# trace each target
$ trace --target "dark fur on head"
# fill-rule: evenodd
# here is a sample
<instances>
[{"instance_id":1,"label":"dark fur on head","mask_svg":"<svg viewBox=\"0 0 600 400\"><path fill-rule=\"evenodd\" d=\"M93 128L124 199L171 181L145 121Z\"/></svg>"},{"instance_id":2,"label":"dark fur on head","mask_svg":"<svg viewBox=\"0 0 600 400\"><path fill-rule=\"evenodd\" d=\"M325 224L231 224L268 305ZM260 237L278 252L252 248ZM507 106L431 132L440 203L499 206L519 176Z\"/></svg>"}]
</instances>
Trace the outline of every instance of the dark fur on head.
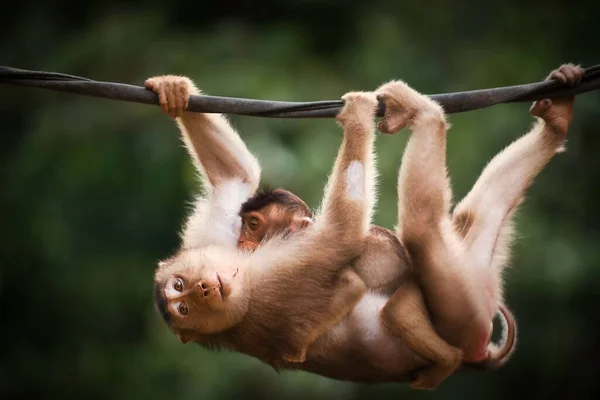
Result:
<instances>
[{"instance_id":1,"label":"dark fur on head","mask_svg":"<svg viewBox=\"0 0 600 400\"><path fill-rule=\"evenodd\" d=\"M260 210L269 205L275 203L293 212L302 214L304 216L312 218L312 212L305 202L293 193L283 189L264 189L258 191L255 195L242 204L240 214Z\"/></svg>"},{"instance_id":2,"label":"dark fur on head","mask_svg":"<svg viewBox=\"0 0 600 400\"><path fill-rule=\"evenodd\" d=\"M167 325L171 327L171 316L167 309L166 310L167 302L163 292L163 285L157 282L154 286L154 298L156 307L158 311Z\"/></svg>"}]
</instances>

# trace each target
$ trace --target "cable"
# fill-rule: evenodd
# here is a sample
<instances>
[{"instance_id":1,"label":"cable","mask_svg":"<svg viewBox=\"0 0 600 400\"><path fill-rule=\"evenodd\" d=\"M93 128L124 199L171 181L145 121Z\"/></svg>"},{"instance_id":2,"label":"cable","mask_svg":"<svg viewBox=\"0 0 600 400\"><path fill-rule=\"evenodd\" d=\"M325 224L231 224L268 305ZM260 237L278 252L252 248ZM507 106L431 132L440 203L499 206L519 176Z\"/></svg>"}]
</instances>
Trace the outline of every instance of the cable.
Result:
<instances>
[{"instance_id":1,"label":"cable","mask_svg":"<svg viewBox=\"0 0 600 400\"><path fill-rule=\"evenodd\" d=\"M556 81L548 81L488 89L429 95L442 105L446 113L459 113L487 107L500 103L529 102L546 98L574 95L600 89L600 64L586 69L583 78L578 85L571 87ZM0 65L0 83L42 88L110 99L147 104L158 104L157 96L154 92L138 86L119 83L98 81L66 74L18 69ZM306 102L284 102L213 96L191 96L186 110L196 112L234 114L259 117L280 118L334 118L344 105L342 100ZM381 102L378 111L379 116L383 115L385 107Z\"/></svg>"}]
</instances>

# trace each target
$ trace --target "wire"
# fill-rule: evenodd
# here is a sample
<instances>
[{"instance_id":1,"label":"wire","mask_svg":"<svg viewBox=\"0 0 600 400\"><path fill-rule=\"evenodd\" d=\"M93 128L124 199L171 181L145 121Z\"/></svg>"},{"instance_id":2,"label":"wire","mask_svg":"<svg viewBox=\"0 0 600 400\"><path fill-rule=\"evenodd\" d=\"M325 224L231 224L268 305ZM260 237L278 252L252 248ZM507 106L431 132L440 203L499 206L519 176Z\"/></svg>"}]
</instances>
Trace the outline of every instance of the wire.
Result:
<instances>
[{"instance_id":1,"label":"wire","mask_svg":"<svg viewBox=\"0 0 600 400\"><path fill-rule=\"evenodd\" d=\"M574 87L570 87L557 81L548 81L488 89L429 95L443 106L446 113L459 113L483 108L502 103L521 102L529 102L546 98L569 96L600 89L600 64L586 69L581 82ZM59 73L18 69L0 65L0 83L35 87L123 101L158 105L158 98L154 92L142 87L120 83L97 81L81 77ZM234 114L259 117L278 118L334 118L344 105L342 100L306 102L285 102L214 96L191 96L186 110L196 112ZM384 103L379 103L378 115L382 116L385 109Z\"/></svg>"}]
</instances>

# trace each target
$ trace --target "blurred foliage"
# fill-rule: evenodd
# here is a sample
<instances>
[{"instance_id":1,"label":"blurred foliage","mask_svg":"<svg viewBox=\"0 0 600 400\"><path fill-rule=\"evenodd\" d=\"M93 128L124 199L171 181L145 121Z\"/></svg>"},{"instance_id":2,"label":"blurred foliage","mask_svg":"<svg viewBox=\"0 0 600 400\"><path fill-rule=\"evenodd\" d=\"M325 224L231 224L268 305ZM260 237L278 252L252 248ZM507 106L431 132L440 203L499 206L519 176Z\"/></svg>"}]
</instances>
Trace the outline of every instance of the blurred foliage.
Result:
<instances>
[{"instance_id":1,"label":"blurred foliage","mask_svg":"<svg viewBox=\"0 0 600 400\"><path fill-rule=\"evenodd\" d=\"M253 398L268 399L325 398L356 399L387 396L502 399L522 394L531 398L592 398L599 393L600 320L599 315L600 163L600 92L579 96L567 152L554 160L535 183L518 218L519 235L512 267L506 272L506 296L517 317L520 330L518 351L508 365L495 372L457 374L432 394L412 391L404 384L367 385L339 382L296 371L279 374L257 361L239 354L209 352L195 345L181 346L154 312L150 287L156 262L178 247L178 230L197 187L193 171L180 142L174 124L154 107L1 85L0 108L4 131L0 139L0 216L2 224L0 247L1 340L0 397L131 399L163 398L200 399ZM53 71L140 85L147 76L169 73L191 76L208 94L265 99L300 100L334 99L353 89L369 90L390 79L401 78L427 93L473 89L538 81L561 62L572 61L588 66L600 62L598 38L593 34L597 21L598 2L445 2L438 0L411 2L306 0L290 2L267 0L259 2L60 2L13 2L0 16L0 63L21 68ZM235 117L231 120L263 163L265 184L288 187L316 205L341 138L334 120L275 120ZM456 199L465 194L488 159L532 125L526 105L516 103L450 117L449 163ZM407 135L379 138L380 206L375 222L391 228L395 218L395 176Z\"/></svg>"}]
</instances>

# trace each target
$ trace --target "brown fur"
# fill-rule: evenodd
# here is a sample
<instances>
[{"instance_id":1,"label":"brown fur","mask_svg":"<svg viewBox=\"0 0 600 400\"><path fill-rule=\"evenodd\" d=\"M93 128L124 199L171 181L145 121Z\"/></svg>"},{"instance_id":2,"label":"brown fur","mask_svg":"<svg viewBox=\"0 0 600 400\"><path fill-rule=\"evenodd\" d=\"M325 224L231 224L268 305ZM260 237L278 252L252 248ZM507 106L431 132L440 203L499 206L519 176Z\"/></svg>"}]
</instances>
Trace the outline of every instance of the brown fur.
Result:
<instances>
[{"instance_id":1,"label":"brown fur","mask_svg":"<svg viewBox=\"0 0 600 400\"><path fill-rule=\"evenodd\" d=\"M367 166L372 162L372 145L375 130L373 121L377 100L373 94L348 94L344 126L344 141L323 200L322 211L305 234L292 240L273 239L252 254L236 251L228 245L228 235L219 236L220 228L232 229L229 220L230 196L219 197L222 192L226 194L229 185L246 190L249 195L254 192L258 183L257 163L221 116L185 113L181 114L178 108L184 106L189 93L198 93L188 79L173 76L148 79L147 86L158 92L160 102L166 101L169 115L182 115L178 122L188 149L208 187L208 195L200 198L195 212L189 220L184 232L182 250L169 261L160 265L155 276L156 290L165 292L163 311L170 314L171 329L185 342L192 340L211 348L226 347L255 356L275 366L285 361L304 361L304 355L309 344L328 328L321 317L335 306L333 320L340 320L364 292L364 285L351 270L343 270L360 252L370 219L369 208L362 203L370 198L349 198L345 170L355 161ZM182 303L189 305L189 315L178 315L172 307ZM174 291L173 280L178 276L186 279L184 290ZM201 282L210 288L210 296L205 298L198 295ZM220 299L218 293L222 287L230 287L233 295ZM337 291L332 288L350 286L353 290ZM361 190L368 193L368 183L363 183ZM227 277L222 285L216 277ZM318 245L321 251L313 251Z\"/></svg>"},{"instance_id":2,"label":"brown fur","mask_svg":"<svg viewBox=\"0 0 600 400\"><path fill-rule=\"evenodd\" d=\"M226 348L252 355L279 368L302 369L339 379L362 381L399 381L408 379L412 370L417 372L413 387L432 388L456 368L456 358L470 364L500 358L504 363L511 350L486 350L493 314L498 306L504 315L499 271L506 262L511 235L511 219L529 183L562 146L572 111L572 99L559 99L552 103L535 103L531 113L545 120L491 161L467 197L450 213L451 198L445 168L445 119L439 106L398 81L381 87L377 93L386 103L386 114L379 127L388 134L408 124L414 131L407 147L399 177L399 222L395 237L369 226L374 202L373 185L372 127L375 103L373 95L356 93L345 95L346 105L337 118L344 129L344 138L315 223L297 235L272 238L251 253L235 251L236 238L229 235L235 222L229 215L257 190L260 169L237 135L220 116L184 113L179 122L187 146L208 186L208 195L199 198L195 210L185 227L181 252L156 270L156 289L168 294L173 277L183 273L186 279L210 282L215 271L233 277L223 285L234 293L220 302L209 303L192 318L170 315L170 328L181 336L211 348ZM192 84L185 78L167 77L147 81L147 86L158 92L164 110L179 116ZM344 305L335 292L343 293L343 285L357 286L355 279L342 274L350 265L369 290L337 315L333 310ZM491 270L492 278L464 274L456 269L469 266L474 259L480 268ZM188 296L165 294L165 310ZM481 283L490 280L493 294L481 293ZM407 279L406 253L413 277ZM494 206L504 209L504 214L493 214ZM212 281L211 294L221 287ZM290 362L302 359L309 341L305 362ZM486 196L490 189L495 195L490 202ZM408 252L397 250L402 242ZM229 192L231 182L240 184ZM457 358L456 347L465 355ZM195 285L189 292L200 293Z\"/></svg>"},{"instance_id":3,"label":"brown fur","mask_svg":"<svg viewBox=\"0 0 600 400\"><path fill-rule=\"evenodd\" d=\"M536 103L531 112L545 121L490 162L471 192L458 206L453 216L450 211L452 197L445 162L447 124L442 109L433 101L400 82L394 82L380 87L380 98L386 99L386 113L379 128L390 134L408 125L413 131L405 152L399 176L399 222L397 232L408 251L415 276L421 288L436 331L449 343L462 351L463 361L470 363L482 362L488 365L504 361L501 356L510 356L515 337L508 337L504 350L492 348L483 351L483 346L491 335L493 313L500 307L503 317L512 318L502 301L501 270L507 258L511 218L533 178L562 147L568 124L571 120L573 99L558 100L552 109L549 100ZM431 387L437 384L457 367L458 355L442 341L427 343L422 339L433 331L424 319L420 324L413 319L410 325L402 325L399 334L420 354L437 362L432 367L422 372L412 383L417 387ZM582 69L570 65L561 67L567 82L574 84L582 75ZM399 310L391 315L406 315L407 302L405 294L396 303ZM509 335L516 333L514 321L509 320ZM411 307L421 310L420 302ZM554 71L550 78L555 78L559 75ZM420 313L412 312L414 318Z\"/></svg>"},{"instance_id":4,"label":"brown fur","mask_svg":"<svg viewBox=\"0 0 600 400\"><path fill-rule=\"evenodd\" d=\"M425 357L433 360L437 363L425 373L433 377L422 383L423 388L433 388L454 371L462 363L462 351L451 346L438 336L433 326L419 286L412 275L406 274L403 282L390 299L382 314L383 321L387 328L403 339L409 347L421 349ZM254 250L263 242L268 240L271 236L284 233L289 230L289 224L294 218L303 216L303 212L291 207L290 199L299 199L294 195L286 195L282 203L277 197L264 198L262 194L258 194L260 202L252 198L246 204L260 204L261 208L242 208L241 216L243 220L259 212L263 224L259 230L252 232L246 225L242 225L240 239L252 237L251 246L242 246L247 250ZM361 256L355 261L354 266L359 273L367 272L383 275L398 269L398 262L408 265L406 250L394 232L379 226L371 226L369 234L378 244L376 251L380 254L385 251L381 246L383 242L387 242L391 249L395 250L397 261L393 263L380 263L378 268L363 267ZM468 365L477 369L487 369L496 368L505 363L514 347L516 330L513 317L504 305L499 305L500 310L509 328L504 345L499 349L492 347L487 358L483 362ZM343 307L347 290L351 285L345 288L340 285L336 289L339 299L331 308ZM463 224L463 230L468 230L469 224ZM329 319L329 315L323 315L324 321ZM279 213L272 213L275 208ZM361 279L355 273L356 279ZM417 387L417 382L412 385ZM288 192L278 188L282 192Z\"/></svg>"}]
</instances>

